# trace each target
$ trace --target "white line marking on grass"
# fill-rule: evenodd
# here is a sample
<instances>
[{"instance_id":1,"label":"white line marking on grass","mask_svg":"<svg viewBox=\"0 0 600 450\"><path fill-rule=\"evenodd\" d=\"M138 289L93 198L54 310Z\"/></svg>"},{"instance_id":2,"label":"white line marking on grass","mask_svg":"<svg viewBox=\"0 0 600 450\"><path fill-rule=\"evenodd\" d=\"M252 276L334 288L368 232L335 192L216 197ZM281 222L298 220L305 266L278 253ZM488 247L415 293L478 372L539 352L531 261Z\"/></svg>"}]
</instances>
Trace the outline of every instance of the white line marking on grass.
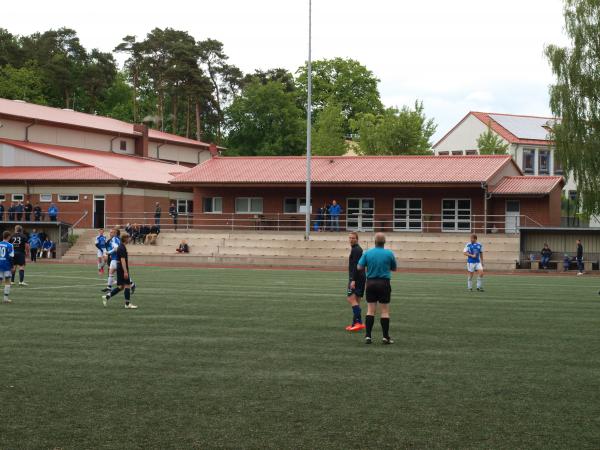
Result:
<instances>
[{"instance_id":1,"label":"white line marking on grass","mask_svg":"<svg viewBox=\"0 0 600 450\"><path fill-rule=\"evenodd\" d=\"M104 277L87 277L75 276L59 275L37 274L33 274L27 273L27 277L31 277L50 278L61 278L85 280L100 280Z\"/></svg>"},{"instance_id":2,"label":"white line marking on grass","mask_svg":"<svg viewBox=\"0 0 600 450\"><path fill-rule=\"evenodd\" d=\"M38 290L60 289L75 288L85 288L94 287L105 286L105 282L100 284L88 285L68 285L58 286L36 287L31 287L23 288L23 291Z\"/></svg>"}]
</instances>

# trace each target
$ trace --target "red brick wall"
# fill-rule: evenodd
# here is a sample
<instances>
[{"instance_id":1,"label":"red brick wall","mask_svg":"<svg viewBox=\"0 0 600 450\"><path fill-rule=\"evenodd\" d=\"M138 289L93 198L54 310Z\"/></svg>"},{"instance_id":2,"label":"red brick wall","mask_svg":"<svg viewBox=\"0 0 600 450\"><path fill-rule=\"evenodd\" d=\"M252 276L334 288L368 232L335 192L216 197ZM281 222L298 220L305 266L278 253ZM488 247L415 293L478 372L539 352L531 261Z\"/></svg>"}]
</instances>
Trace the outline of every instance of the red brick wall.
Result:
<instances>
[{"instance_id":1,"label":"red brick wall","mask_svg":"<svg viewBox=\"0 0 600 450\"><path fill-rule=\"evenodd\" d=\"M500 216L494 219L502 222L496 226L502 230L503 227L506 200L520 200L520 211L521 215L526 216L536 222L544 226L560 226L561 220L561 191L560 187L556 187L551 194L543 197L502 197L490 199L489 214ZM529 222L524 218L520 224L524 226L535 226L535 222Z\"/></svg>"}]
</instances>

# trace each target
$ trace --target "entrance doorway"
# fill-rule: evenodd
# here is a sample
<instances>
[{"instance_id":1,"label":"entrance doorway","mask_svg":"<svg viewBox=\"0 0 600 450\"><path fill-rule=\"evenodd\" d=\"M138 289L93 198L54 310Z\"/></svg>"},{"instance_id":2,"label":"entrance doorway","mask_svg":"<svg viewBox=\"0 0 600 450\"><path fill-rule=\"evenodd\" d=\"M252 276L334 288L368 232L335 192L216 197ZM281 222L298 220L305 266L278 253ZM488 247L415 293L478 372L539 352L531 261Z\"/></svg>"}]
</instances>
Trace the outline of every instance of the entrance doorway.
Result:
<instances>
[{"instance_id":1,"label":"entrance doorway","mask_svg":"<svg viewBox=\"0 0 600 450\"><path fill-rule=\"evenodd\" d=\"M505 225L505 233L516 233L519 231L520 223L520 200L506 200Z\"/></svg>"},{"instance_id":2,"label":"entrance doorway","mask_svg":"<svg viewBox=\"0 0 600 450\"><path fill-rule=\"evenodd\" d=\"M351 198L347 200L347 230L352 231L373 231L374 227L374 198Z\"/></svg>"},{"instance_id":3,"label":"entrance doorway","mask_svg":"<svg viewBox=\"0 0 600 450\"><path fill-rule=\"evenodd\" d=\"M93 225L96 229L105 227L105 195L94 195L94 202L93 221Z\"/></svg>"}]
</instances>

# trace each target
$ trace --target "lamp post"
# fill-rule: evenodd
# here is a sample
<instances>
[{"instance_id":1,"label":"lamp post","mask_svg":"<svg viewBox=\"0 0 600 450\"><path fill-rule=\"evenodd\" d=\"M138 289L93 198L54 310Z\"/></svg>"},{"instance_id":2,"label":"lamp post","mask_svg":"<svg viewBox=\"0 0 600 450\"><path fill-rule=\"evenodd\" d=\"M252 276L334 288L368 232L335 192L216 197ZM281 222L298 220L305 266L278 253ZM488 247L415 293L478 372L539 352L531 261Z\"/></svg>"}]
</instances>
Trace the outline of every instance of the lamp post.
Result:
<instances>
[{"instance_id":1,"label":"lamp post","mask_svg":"<svg viewBox=\"0 0 600 450\"><path fill-rule=\"evenodd\" d=\"M312 17L312 0L309 0L309 19L308 42L307 84L308 87L307 92L307 126L306 149L306 196L305 231L305 240L310 240L310 234L311 200L311 154L312 102L312 63L311 59Z\"/></svg>"}]
</instances>

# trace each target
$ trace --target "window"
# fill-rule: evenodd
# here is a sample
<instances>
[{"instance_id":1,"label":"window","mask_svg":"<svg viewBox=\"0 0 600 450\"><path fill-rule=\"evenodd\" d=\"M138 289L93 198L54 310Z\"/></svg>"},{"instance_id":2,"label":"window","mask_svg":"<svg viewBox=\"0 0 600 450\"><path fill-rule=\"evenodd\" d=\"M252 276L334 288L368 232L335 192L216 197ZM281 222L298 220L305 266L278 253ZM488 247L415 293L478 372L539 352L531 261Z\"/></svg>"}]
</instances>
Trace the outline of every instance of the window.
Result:
<instances>
[{"instance_id":1,"label":"window","mask_svg":"<svg viewBox=\"0 0 600 450\"><path fill-rule=\"evenodd\" d=\"M478 155L478 151L476 150L468 150L464 153L466 153L466 155Z\"/></svg>"},{"instance_id":2,"label":"window","mask_svg":"<svg viewBox=\"0 0 600 450\"><path fill-rule=\"evenodd\" d=\"M25 198L24 194L12 194L12 200L13 202L18 201L24 201L24 197Z\"/></svg>"},{"instance_id":3,"label":"window","mask_svg":"<svg viewBox=\"0 0 600 450\"><path fill-rule=\"evenodd\" d=\"M535 168L535 149L523 149L523 162L522 169L525 174L534 174Z\"/></svg>"},{"instance_id":4,"label":"window","mask_svg":"<svg viewBox=\"0 0 600 450\"><path fill-rule=\"evenodd\" d=\"M404 230L413 231L421 231L422 227L422 199L394 199L394 221L393 225L394 231L400 231Z\"/></svg>"},{"instance_id":5,"label":"window","mask_svg":"<svg viewBox=\"0 0 600 450\"><path fill-rule=\"evenodd\" d=\"M457 231L468 232L471 228L471 199L444 199L442 202L442 231Z\"/></svg>"},{"instance_id":6,"label":"window","mask_svg":"<svg viewBox=\"0 0 600 450\"><path fill-rule=\"evenodd\" d=\"M6 200L6 198L5 194L0 194L0 202L2 202Z\"/></svg>"},{"instance_id":7,"label":"window","mask_svg":"<svg viewBox=\"0 0 600 450\"><path fill-rule=\"evenodd\" d=\"M222 213L222 197L209 197L203 199L203 213Z\"/></svg>"},{"instance_id":8,"label":"window","mask_svg":"<svg viewBox=\"0 0 600 450\"><path fill-rule=\"evenodd\" d=\"M40 194L40 202L52 202L52 194Z\"/></svg>"},{"instance_id":9,"label":"window","mask_svg":"<svg viewBox=\"0 0 600 450\"><path fill-rule=\"evenodd\" d=\"M257 198L241 197L235 199L235 213L263 213L263 198Z\"/></svg>"},{"instance_id":10,"label":"window","mask_svg":"<svg viewBox=\"0 0 600 450\"><path fill-rule=\"evenodd\" d=\"M285 198L284 201L284 213L289 214L306 213L306 198Z\"/></svg>"},{"instance_id":11,"label":"window","mask_svg":"<svg viewBox=\"0 0 600 450\"><path fill-rule=\"evenodd\" d=\"M463 151L452 151L452 155L454 156L458 156L463 155Z\"/></svg>"},{"instance_id":12,"label":"window","mask_svg":"<svg viewBox=\"0 0 600 450\"><path fill-rule=\"evenodd\" d=\"M58 197L58 201L61 202L78 202L79 200L79 195L77 194L59 194Z\"/></svg>"},{"instance_id":13,"label":"window","mask_svg":"<svg viewBox=\"0 0 600 450\"><path fill-rule=\"evenodd\" d=\"M192 214L193 212L193 201L191 200L186 200L178 199L177 202L177 210L178 214Z\"/></svg>"},{"instance_id":14,"label":"window","mask_svg":"<svg viewBox=\"0 0 600 450\"><path fill-rule=\"evenodd\" d=\"M547 150L540 150L538 153L538 174L542 175L546 175L550 173L550 152Z\"/></svg>"},{"instance_id":15,"label":"window","mask_svg":"<svg viewBox=\"0 0 600 450\"><path fill-rule=\"evenodd\" d=\"M127 141L125 140L120 140L120 147L119 147L121 151L126 151L127 149Z\"/></svg>"},{"instance_id":16,"label":"window","mask_svg":"<svg viewBox=\"0 0 600 450\"><path fill-rule=\"evenodd\" d=\"M439 151L438 154L438 156L445 156L449 155L449 152L447 151Z\"/></svg>"},{"instance_id":17,"label":"window","mask_svg":"<svg viewBox=\"0 0 600 450\"><path fill-rule=\"evenodd\" d=\"M554 174L557 175L561 175L564 173L563 168L561 163L556 156L555 152L553 155L554 157Z\"/></svg>"}]
</instances>

